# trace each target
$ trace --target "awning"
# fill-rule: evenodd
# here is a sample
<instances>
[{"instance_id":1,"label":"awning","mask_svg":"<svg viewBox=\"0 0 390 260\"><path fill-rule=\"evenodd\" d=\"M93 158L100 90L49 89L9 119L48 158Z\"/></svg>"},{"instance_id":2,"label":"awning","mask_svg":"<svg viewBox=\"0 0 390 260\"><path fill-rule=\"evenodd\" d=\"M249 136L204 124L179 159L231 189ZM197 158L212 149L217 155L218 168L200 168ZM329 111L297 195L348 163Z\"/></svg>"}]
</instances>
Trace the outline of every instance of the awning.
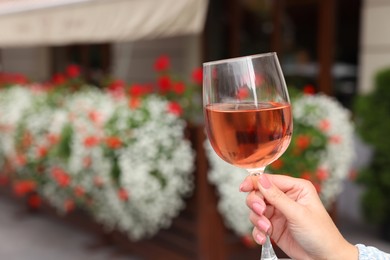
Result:
<instances>
[{"instance_id":1,"label":"awning","mask_svg":"<svg viewBox=\"0 0 390 260\"><path fill-rule=\"evenodd\" d=\"M41 45L62 45L74 43L87 43L133 41L143 39L149 39L199 33L203 30L207 10L208 0L0 0L0 47L11 47Z\"/></svg>"}]
</instances>

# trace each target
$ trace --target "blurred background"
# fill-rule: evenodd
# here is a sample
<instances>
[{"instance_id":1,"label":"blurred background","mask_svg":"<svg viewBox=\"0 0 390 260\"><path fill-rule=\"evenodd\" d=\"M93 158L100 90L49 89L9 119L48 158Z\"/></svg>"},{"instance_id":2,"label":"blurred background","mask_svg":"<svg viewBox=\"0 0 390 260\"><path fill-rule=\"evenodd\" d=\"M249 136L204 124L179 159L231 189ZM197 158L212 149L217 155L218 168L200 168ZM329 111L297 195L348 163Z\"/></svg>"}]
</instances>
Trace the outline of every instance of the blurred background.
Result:
<instances>
[{"instance_id":1,"label":"blurred background","mask_svg":"<svg viewBox=\"0 0 390 260\"><path fill-rule=\"evenodd\" d=\"M390 170L390 157L386 157L386 143L390 112L386 93L390 91L390 83L386 69L390 68L390 15L390 2L385 0L187 0L180 1L159 0L0 0L0 71L5 74L22 74L32 82L46 82L72 64L79 65L86 83L98 85L109 77L117 78L130 83L146 84L156 80L156 74L153 64L162 54L169 56L171 69L180 77L190 78L194 68L201 66L202 62L272 51L277 52L288 86L302 91L309 86L317 93L323 93L336 99L344 108L349 110L357 126L353 148L356 155L350 167L352 171L342 180L343 188L336 200L332 209L333 218L346 237L353 243L366 243L390 252ZM0 197L0 259L144 259L140 255L124 253L118 249L113 253L110 242L101 247L87 245L96 239L93 233L83 232L71 225L67 226L54 218L41 214L24 214L24 205L5 192ZM373 128L384 129L376 132L376 137L366 136ZM379 216L372 216L366 210L384 213ZM382 152L380 163L372 159ZM370 95L371 103L363 98ZM376 80L380 71L382 81ZM379 109L377 122L373 119Z\"/></svg>"}]
</instances>

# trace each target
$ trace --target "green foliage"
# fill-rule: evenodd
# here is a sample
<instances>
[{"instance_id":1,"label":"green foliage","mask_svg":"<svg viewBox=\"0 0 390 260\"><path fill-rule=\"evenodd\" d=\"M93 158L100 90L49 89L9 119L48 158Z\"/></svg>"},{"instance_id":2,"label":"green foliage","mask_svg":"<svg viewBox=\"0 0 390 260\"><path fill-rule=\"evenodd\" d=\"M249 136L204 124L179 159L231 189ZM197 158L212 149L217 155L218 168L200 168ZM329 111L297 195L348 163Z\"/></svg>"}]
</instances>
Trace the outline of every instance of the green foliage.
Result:
<instances>
[{"instance_id":1,"label":"green foliage","mask_svg":"<svg viewBox=\"0 0 390 260\"><path fill-rule=\"evenodd\" d=\"M302 175L307 174L313 175L310 179L314 178L320 159L321 152L325 150L327 141L326 136L318 129L298 121L294 121L294 133L289 147L279 160L279 164L282 163L281 167L278 167L278 163L271 165L270 170L274 173L286 173L295 177L302 177Z\"/></svg>"},{"instance_id":2,"label":"green foliage","mask_svg":"<svg viewBox=\"0 0 390 260\"><path fill-rule=\"evenodd\" d=\"M116 184L118 185L119 183L119 179L121 172L118 161L118 157L112 152L111 151L112 161L111 176Z\"/></svg>"},{"instance_id":3,"label":"green foliage","mask_svg":"<svg viewBox=\"0 0 390 260\"><path fill-rule=\"evenodd\" d=\"M72 151L71 146L71 142L73 134L73 129L70 123L63 128L61 135L61 138L59 143L57 147L56 154L59 157L67 160L70 156Z\"/></svg>"},{"instance_id":4,"label":"green foliage","mask_svg":"<svg viewBox=\"0 0 390 260\"><path fill-rule=\"evenodd\" d=\"M378 72L375 78L375 88L370 94L358 97L355 101L354 108L356 119L356 127L358 132L362 139L370 145L374 150L374 155L370 165L359 174L357 181L367 188L362 198L363 213L370 222L380 224L390 220L390 138L387 137L390 132L390 125L389 121L390 117L390 67Z\"/></svg>"}]
</instances>

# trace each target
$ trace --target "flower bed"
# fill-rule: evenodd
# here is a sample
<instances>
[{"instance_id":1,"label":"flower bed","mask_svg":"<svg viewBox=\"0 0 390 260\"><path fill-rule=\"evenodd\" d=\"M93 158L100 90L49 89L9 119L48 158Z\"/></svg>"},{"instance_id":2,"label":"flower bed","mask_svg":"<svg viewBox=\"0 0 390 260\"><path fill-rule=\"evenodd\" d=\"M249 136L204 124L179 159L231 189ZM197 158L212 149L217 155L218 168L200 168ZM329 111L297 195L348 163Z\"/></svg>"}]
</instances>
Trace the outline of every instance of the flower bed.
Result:
<instances>
[{"instance_id":1,"label":"flower bed","mask_svg":"<svg viewBox=\"0 0 390 260\"><path fill-rule=\"evenodd\" d=\"M154 235L160 228L167 227L184 206L184 200L191 192L193 188L194 153L189 142L184 136L186 124L180 117L179 106L157 95L127 95L123 89L108 88L104 91L82 84L74 68L67 81L61 81L61 77L55 76L57 86L63 84L67 86L54 89L49 85L30 84L9 86L2 89L0 97L0 166L1 170L0 177L2 184L9 182L17 196L27 196L31 206L39 206L41 197L57 209L60 214L68 213L77 207L85 209L108 230L116 229L128 235L130 239L137 240ZM74 86L78 90L73 92L69 86Z\"/></svg>"}]
</instances>

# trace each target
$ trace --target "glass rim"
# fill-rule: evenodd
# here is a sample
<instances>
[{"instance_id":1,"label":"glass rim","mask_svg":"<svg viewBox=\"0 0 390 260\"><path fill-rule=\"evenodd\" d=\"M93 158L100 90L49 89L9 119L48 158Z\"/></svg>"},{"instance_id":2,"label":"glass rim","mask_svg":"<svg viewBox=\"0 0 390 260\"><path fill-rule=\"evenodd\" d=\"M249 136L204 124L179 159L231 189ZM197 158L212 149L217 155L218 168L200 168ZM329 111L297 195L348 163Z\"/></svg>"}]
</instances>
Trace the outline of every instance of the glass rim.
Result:
<instances>
[{"instance_id":1,"label":"glass rim","mask_svg":"<svg viewBox=\"0 0 390 260\"><path fill-rule=\"evenodd\" d=\"M275 56L278 54L275 52L268 52L266 53L256 54L244 56L231 58L218 60L205 62L204 61L203 66L215 65L224 63L233 62L246 59L251 59L270 56Z\"/></svg>"}]
</instances>

